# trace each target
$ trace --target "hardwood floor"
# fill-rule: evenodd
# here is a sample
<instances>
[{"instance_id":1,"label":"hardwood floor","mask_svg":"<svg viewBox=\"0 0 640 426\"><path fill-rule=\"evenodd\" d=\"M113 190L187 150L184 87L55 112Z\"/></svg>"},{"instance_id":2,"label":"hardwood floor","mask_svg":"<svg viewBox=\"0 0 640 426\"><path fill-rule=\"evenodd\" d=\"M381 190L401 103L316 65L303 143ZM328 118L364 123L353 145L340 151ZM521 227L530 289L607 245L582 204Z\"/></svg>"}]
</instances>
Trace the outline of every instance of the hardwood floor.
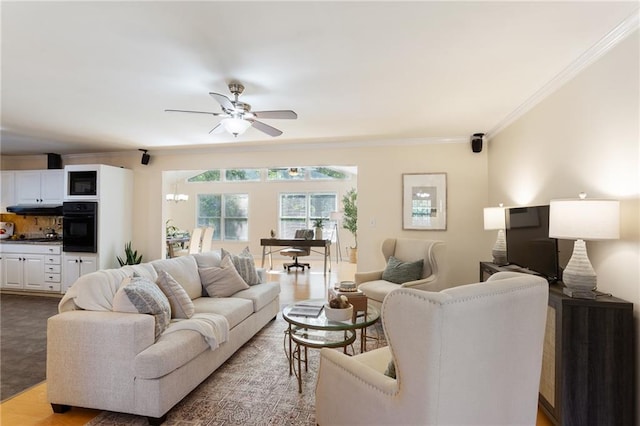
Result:
<instances>
[{"instance_id":1,"label":"hardwood floor","mask_svg":"<svg viewBox=\"0 0 640 426\"><path fill-rule=\"evenodd\" d=\"M0 406L0 424L4 426L70 426L83 425L99 414L100 410L94 410L74 408L65 414L54 414L46 399L46 382L43 382L3 402ZM334 263L332 272L323 277L323 265L321 261L311 261L312 269L303 273L299 270L288 272L281 270L281 261L274 259L274 270L269 272L269 281L279 280L281 284L281 290L280 301L283 306L297 301L312 298L325 298L330 284L343 280L352 280L357 266L347 262ZM551 423L543 413L539 411L536 426L551 426Z\"/></svg>"}]
</instances>

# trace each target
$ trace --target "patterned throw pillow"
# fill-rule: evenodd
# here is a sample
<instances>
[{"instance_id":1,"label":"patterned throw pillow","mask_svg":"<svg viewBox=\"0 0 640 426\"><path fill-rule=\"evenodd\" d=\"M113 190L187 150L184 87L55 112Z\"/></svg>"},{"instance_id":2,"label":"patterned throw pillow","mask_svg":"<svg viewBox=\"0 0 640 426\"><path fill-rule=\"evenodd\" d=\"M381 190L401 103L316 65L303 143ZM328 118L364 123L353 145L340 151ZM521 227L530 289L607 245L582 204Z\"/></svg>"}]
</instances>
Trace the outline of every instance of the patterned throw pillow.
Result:
<instances>
[{"instance_id":1,"label":"patterned throw pillow","mask_svg":"<svg viewBox=\"0 0 640 426\"><path fill-rule=\"evenodd\" d=\"M158 275L156 282L158 286L168 299L171 309L171 318L187 319L192 317L195 312L195 306L183 287L167 272L163 270L161 270Z\"/></svg>"},{"instance_id":2,"label":"patterned throw pillow","mask_svg":"<svg viewBox=\"0 0 640 426\"><path fill-rule=\"evenodd\" d=\"M210 297L228 297L242 290L248 289L249 286L237 271L232 261L230 256L224 256L219 267L199 268L199 272L202 284Z\"/></svg>"},{"instance_id":3,"label":"patterned throw pillow","mask_svg":"<svg viewBox=\"0 0 640 426\"><path fill-rule=\"evenodd\" d=\"M424 261L423 259L413 262L403 262L392 256L388 259L388 263L382 275L382 279L391 282L398 284L402 284L406 282L417 280L421 278Z\"/></svg>"},{"instance_id":4,"label":"patterned throw pillow","mask_svg":"<svg viewBox=\"0 0 640 426\"><path fill-rule=\"evenodd\" d=\"M247 247L238 255L234 255L224 249L221 249L221 258L230 257L237 271L248 285L255 285L260 283L260 278L256 270L254 259L250 252L248 247Z\"/></svg>"},{"instance_id":5,"label":"patterned throw pillow","mask_svg":"<svg viewBox=\"0 0 640 426\"><path fill-rule=\"evenodd\" d=\"M118 312L149 314L155 316L155 338L158 338L170 323L171 313L170 305L167 298L156 284L148 278L142 277L132 277L124 280L122 285L116 293L113 300L113 311Z\"/></svg>"}]
</instances>

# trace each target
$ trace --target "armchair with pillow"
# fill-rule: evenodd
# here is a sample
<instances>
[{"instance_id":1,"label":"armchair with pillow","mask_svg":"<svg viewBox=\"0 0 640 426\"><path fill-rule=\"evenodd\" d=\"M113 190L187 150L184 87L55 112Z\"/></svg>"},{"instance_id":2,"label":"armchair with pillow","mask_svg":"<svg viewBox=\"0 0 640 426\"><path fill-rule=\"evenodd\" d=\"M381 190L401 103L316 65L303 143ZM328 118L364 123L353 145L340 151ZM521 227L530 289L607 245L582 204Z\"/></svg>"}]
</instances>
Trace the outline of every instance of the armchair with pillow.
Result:
<instances>
[{"instance_id":1,"label":"armchair with pillow","mask_svg":"<svg viewBox=\"0 0 640 426\"><path fill-rule=\"evenodd\" d=\"M335 425L536 425L538 395L547 312L548 284L545 279L532 275L510 272L500 272L491 276L487 282L459 286L438 292L420 291L408 288L399 288L389 294L383 303L382 322L389 346L352 356L327 348L321 349L316 394L316 421L319 426ZM389 366L394 366L395 374L385 373Z\"/></svg>"},{"instance_id":2,"label":"armchair with pillow","mask_svg":"<svg viewBox=\"0 0 640 426\"><path fill-rule=\"evenodd\" d=\"M433 291L439 291L448 287L441 268L443 261L445 244L441 241L403 238L391 238L385 240L382 245L382 252L387 264L384 270L379 270L367 272L359 272L355 274L355 280L359 290L363 291L371 303L377 307L381 308L384 297L393 290L402 287Z\"/></svg>"}]
</instances>

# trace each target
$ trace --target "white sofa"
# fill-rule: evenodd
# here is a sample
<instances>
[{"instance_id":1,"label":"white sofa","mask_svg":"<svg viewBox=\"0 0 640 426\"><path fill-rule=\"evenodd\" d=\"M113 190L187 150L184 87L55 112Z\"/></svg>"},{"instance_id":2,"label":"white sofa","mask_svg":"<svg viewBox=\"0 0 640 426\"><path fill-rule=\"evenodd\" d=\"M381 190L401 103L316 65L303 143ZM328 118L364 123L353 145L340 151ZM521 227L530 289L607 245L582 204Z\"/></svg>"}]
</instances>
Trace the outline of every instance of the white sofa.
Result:
<instances>
[{"instance_id":1,"label":"white sofa","mask_svg":"<svg viewBox=\"0 0 640 426\"><path fill-rule=\"evenodd\" d=\"M81 277L69 290L58 306L60 313L48 319L47 340L47 378L48 400L55 412L63 412L74 406L147 416L151 424L163 422L168 411L214 371L237 350L278 314L280 286L278 282L266 283L264 270L258 270L261 282L227 297L204 297L198 268L220 265L220 254L211 252L152 262L118 269L98 271ZM166 270L186 291L193 302L196 315L204 313L222 314L228 323L227 339L213 350L201 333L190 329L168 332L171 326L156 339L154 333L155 321L153 315L111 311L113 298L124 279L135 274L155 281L160 270Z\"/></svg>"}]
</instances>

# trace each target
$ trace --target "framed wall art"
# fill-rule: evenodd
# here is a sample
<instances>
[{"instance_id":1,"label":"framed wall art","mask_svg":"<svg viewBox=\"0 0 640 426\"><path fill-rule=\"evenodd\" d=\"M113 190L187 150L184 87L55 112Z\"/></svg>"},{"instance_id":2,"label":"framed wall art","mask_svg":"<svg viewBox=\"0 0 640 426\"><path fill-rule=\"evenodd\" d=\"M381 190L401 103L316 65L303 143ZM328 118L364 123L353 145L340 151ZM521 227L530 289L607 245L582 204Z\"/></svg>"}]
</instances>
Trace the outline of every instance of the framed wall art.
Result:
<instances>
[{"instance_id":1,"label":"framed wall art","mask_svg":"<svg viewBox=\"0 0 640 426\"><path fill-rule=\"evenodd\" d=\"M446 219L447 215L447 194L446 173L413 173L409 174L403 174L403 229L410 230L446 230L447 223Z\"/></svg>"}]
</instances>

